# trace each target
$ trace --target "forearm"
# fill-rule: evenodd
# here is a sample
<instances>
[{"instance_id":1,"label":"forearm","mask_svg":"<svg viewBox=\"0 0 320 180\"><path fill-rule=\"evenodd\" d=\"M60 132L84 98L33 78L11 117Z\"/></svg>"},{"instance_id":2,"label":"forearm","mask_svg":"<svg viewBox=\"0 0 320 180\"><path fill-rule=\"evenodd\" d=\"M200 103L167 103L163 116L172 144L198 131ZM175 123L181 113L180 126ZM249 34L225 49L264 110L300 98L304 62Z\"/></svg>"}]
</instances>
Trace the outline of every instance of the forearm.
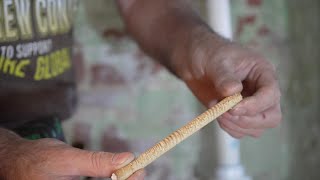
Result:
<instances>
[{"instance_id":1,"label":"forearm","mask_svg":"<svg viewBox=\"0 0 320 180\"><path fill-rule=\"evenodd\" d=\"M144 51L167 67L170 70L180 77L182 76L184 70L190 66L190 57L192 57L198 46L209 39L213 40L211 45L214 50L226 41L214 33L193 9L189 0L137 0L133 1L127 0L119 0L120 9L125 21L126 21L127 29L139 44Z\"/></svg>"}]
</instances>

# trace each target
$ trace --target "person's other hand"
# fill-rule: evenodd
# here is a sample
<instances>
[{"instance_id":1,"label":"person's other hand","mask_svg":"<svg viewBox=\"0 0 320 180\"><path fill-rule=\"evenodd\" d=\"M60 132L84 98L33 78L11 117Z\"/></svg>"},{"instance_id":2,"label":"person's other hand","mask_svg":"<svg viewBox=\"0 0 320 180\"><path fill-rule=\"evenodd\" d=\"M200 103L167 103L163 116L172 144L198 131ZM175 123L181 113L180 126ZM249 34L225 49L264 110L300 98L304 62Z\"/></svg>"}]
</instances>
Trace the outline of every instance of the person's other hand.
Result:
<instances>
[{"instance_id":1,"label":"person's other hand","mask_svg":"<svg viewBox=\"0 0 320 180\"><path fill-rule=\"evenodd\" d=\"M38 180L71 180L78 179L82 176L97 177L110 177L115 170L124 166L133 160L134 158L133 154L129 153L124 153L116 154L105 152L91 152L74 148L60 141L53 139L42 139L33 141L21 139L11 144L7 145L5 149L0 150L0 154L5 154L5 158L1 156L0 177L6 179L23 180L27 179ZM144 178L144 171L140 169L127 180L136 180Z\"/></svg>"},{"instance_id":2,"label":"person's other hand","mask_svg":"<svg viewBox=\"0 0 320 180\"><path fill-rule=\"evenodd\" d=\"M275 127L280 123L282 116L280 105L280 92L277 80L274 66L261 56L239 45L229 42L222 42L210 41L210 38L204 38L204 39L190 46L188 51L182 57L189 63L185 63L188 67L181 71L181 76L188 86L201 102L208 107L212 106L218 101L225 97L241 92L245 99L233 109L221 116L218 120L220 127L222 128L232 136L236 138L241 138L245 136L259 137L266 129Z\"/></svg>"}]
</instances>

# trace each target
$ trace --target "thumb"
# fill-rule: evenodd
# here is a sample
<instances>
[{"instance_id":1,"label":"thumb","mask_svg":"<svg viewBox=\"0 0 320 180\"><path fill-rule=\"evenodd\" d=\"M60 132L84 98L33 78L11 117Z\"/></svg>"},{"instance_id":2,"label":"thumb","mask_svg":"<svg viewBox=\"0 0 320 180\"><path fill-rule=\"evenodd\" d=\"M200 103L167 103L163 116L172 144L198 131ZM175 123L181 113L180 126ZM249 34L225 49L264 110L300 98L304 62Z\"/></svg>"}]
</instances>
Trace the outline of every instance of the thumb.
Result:
<instances>
[{"instance_id":1,"label":"thumb","mask_svg":"<svg viewBox=\"0 0 320 180\"><path fill-rule=\"evenodd\" d=\"M77 171L76 175L80 176L101 177L111 177L111 175L115 170L120 168L128 164L133 160L134 160L134 155L131 153L119 153L97 152L93 152L81 150L79 150L76 157L73 162L76 167Z\"/></svg>"},{"instance_id":2,"label":"thumb","mask_svg":"<svg viewBox=\"0 0 320 180\"><path fill-rule=\"evenodd\" d=\"M240 79L236 77L235 73L233 73L228 70L227 69L223 70L220 69L217 73L212 73L212 80L214 84L216 90L220 97L222 98L233 95L233 94L238 93L242 91L243 87L242 83Z\"/></svg>"}]
</instances>

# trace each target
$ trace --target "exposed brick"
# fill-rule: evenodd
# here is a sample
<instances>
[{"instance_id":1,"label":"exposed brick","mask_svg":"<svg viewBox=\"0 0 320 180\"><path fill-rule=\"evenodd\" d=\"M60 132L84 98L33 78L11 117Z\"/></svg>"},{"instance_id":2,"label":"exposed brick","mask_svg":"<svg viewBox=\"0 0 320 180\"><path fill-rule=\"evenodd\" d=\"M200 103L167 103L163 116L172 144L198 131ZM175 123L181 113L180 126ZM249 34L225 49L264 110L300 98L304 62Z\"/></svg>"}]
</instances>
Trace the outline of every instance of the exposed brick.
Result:
<instances>
[{"instance_id":1,"label":"exposed brick","mask_svg":"<svg viewBox=\"0 0 320 180\"><path fill-rule=\"evenodd\" d=\"M259 27L258 31L257 29L257 34L260 36L266 36L270 34L270 29L265 25L261 25L263 26Z\"/></svg>"},{"instance_id":2,"label":"exposed brick","mask_svg":"<svg viewBox=\"0 0 320 180\"><path fill-rule=\"evenodd\" d=\"M101 144L102 148L102 150L109 152L125 152L130 151L130 146L128 141L120 137L117 129L116 126L112 125L109 126L109 128L108 126L104 132Z\"/></svg>"},{"instance_id":3,"label":"exposed brick","mask_svg":"<svg viewBox=\"0 0 320 180\"><path fill-rule=\"evenodd\" d=\"M124 78L120 73L119 71L118 71L113 67L109 65L103 64L95 64L91 66L91 84L94 85L102 84L106 84L111 85L109 84L116 85L123 84L125 83L125 79Z\"/></svg>"},{"instance_id":4,"label":"exposed brick","mask_svg":"<svg viewBox=\"0 0 320 180\"><path fill-rule=\"evenodd\" d=\"M76 81L77 82L79 83L82 82L85 76L85 64L82 52L80 50L74 54L73 58L74 66Z\"/></svg>"},{"instance_id":5,"label":"exposed brick","mask_svg":"<svg viewBox=\"0 0 320 180\"><path fill-rule=\"evenodd\" d=\"M236 35L238 36L243 32L244 26L249 25L253 25L256 21L256 15L246 15L248 16L240 17L238 19L237 26Z\"/></svg>"},{"instance_id":6,"label":"exposed brick","mask_svg":"<svg viewBox=\"0 0 320 180\"><path fill-rule=\"evenodd\" d=\"M247 4L250 6L261 6L262 2L262 0L247 0Z\"/></svg>"}]
</instances>

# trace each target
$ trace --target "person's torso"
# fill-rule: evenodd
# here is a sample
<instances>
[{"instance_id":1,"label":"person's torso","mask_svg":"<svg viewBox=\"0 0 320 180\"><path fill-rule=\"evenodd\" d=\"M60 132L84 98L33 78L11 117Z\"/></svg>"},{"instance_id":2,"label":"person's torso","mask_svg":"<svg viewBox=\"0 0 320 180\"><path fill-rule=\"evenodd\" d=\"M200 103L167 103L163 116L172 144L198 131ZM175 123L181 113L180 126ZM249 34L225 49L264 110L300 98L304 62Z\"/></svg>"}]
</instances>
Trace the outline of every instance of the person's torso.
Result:
<instances>
[{"instance_id":1,"label":"person's torso","mask_svg":"<svg viewBox=\"0 0 320 180\"><path fill-rule=\"evenodd\" d=\"M28 121L45 116L55 115L64 118L70 115L75 103L75 89L72 64L72 47L73 43L72 34L74 14L78 3L78 0L4 0L0 2L0 107L0 125L7 126L13 126L18 122Z\"/></svg>"}]
</instances>

